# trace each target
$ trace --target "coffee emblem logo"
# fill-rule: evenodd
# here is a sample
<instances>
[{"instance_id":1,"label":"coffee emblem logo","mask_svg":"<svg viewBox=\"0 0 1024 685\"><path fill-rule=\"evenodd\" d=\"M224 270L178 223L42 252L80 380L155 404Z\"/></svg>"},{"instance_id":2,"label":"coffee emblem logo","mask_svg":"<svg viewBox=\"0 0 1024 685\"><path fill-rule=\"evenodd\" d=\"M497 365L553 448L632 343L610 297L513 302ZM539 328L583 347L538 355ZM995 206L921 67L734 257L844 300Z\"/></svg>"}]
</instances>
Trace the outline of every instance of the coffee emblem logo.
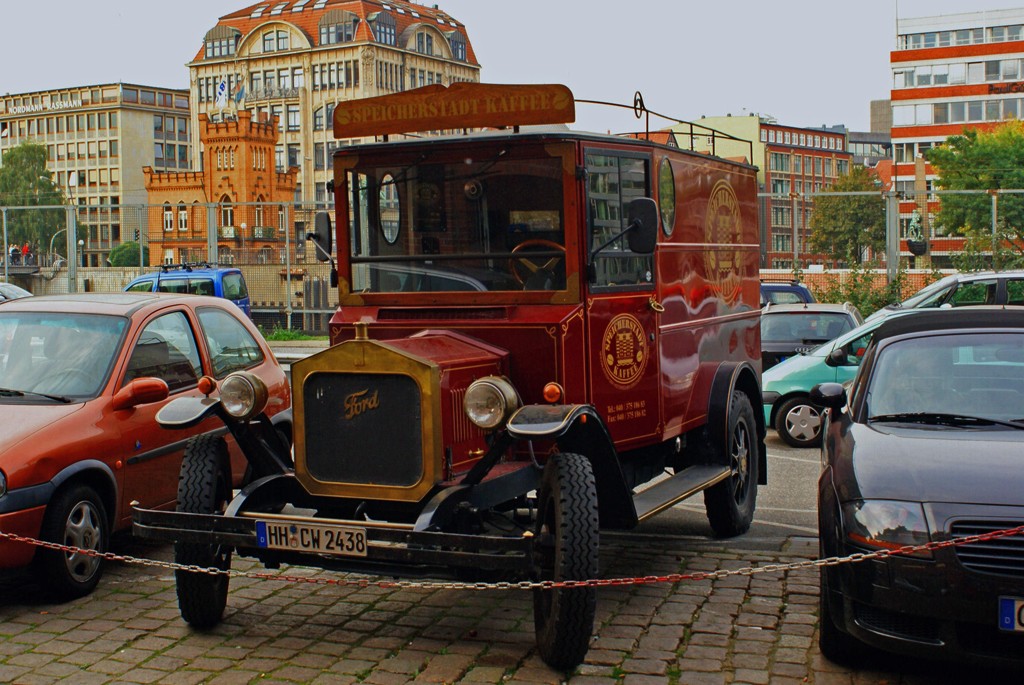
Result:
<instances>
[{"instance_id":1,"label":"coffee emblem logo","mask_svg":"<svg viewBox=\"0 0 1024 685\"><path fill-rule=\"evenodd\" d=\"M726 180L719 180L711 190L705 221L705 234L709 248L705 253L706 279L716 286L725 302L732 305L738 298L740 293L740 253L738 247L742 237L740 209L737 197L731 185Z\"/></svg>"},{"instance_id":2,"label":"coffee emblem logo","mask_svg":"<svg viewBox=\"0 0 1024 685\"><path fill-rule=\"evenodd\" d=\"M645 332L639 320L632 315L622 314L614 318L608 325L604 333L602 343L602 367L606 376L611 383L624 389L634 386L641 377L648 360L648 346Z\"/></svg>"}]
</instances>

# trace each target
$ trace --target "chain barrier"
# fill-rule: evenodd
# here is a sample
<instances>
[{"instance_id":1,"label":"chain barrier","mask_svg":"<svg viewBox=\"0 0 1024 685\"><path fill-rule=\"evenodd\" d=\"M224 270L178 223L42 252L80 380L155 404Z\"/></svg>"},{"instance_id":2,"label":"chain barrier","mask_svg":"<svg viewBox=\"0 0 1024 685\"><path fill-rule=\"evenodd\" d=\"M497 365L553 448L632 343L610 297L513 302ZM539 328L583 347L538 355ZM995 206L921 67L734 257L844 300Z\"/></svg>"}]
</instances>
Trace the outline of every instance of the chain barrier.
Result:
<instances>
[{"instance_id":1,"label":"chain barrier","mask_svg":"<svg viewBox=\"0 0 1024 685\"><path fill-rule=\"evenodd\" d=\"M987 541L1024 534L1024 525L1013 528L939 541L847 555L785 563L777 563L731 569L604 579L482 582L443 581L389 580L366 578L325 578L205 567L103 552L50 542L0 531L0 539L28 544L55 551L96 557L107 561L213 575L224 575L230 578L245 578L331 586L390 589L503 590L568 589L590 587L645 585L688 581L717 580L732 576L752 576L760 574L792 571L877 560Z\"/></svg>"}]
</instances>

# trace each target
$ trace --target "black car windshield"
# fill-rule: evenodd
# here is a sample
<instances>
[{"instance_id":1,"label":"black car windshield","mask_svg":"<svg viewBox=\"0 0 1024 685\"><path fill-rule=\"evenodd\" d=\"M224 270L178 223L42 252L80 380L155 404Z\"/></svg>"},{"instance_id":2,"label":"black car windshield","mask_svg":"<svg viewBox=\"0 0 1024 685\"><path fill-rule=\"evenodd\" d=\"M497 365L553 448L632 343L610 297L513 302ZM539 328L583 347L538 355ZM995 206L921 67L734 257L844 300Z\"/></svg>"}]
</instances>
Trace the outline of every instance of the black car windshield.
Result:
<instances>
[{"instance_id":1,"label":"black car windshield","mask_svg":"<svg viewBox=\"0 0 1024 685\"><path fill-rule=\"evenodd\" d=\"M849 331L854 327L854 323L849 315L843 313L799 311L763 315L761 321L761 334L762 342L824 342L835 338Z\"/></svg>"},{"instance_id":2,"label":"black car windshield","mask_svg":"<svg viewBox=\"0 0 1024 685\"><path fill-rule=\"evenodd\" d=\"M564 289L566 280L563 160L558 156L545 156L542 147L532 151L492 144L440 162L429 152L391 164L360 166L348 174L350 216L349 221L353 290L370 292L507 291Z\"/></svg>"},{"instance_id":3,"label":"black car windshield","mask_svg":"<svg viewBox=\"0 0 1024 685\"><path fill-rule=\"evenodd\" d=\"M1024 423L1024 333L965 333L930 335L896 342L880 349L867 387L867 404L869 421L901 421L939 425L972 426L997 425L1001 422Z\"/></svg>"},{"instance_id":4,"label":"black car windshield","mask_svg":"<svg viewBox=\"0 0 1024 685\"><path fill-rule=\"evenodd\" d=\"M0 387L7 391L1 398L34 397L45 395L84 398L96 396L105 384L127 323L123 317L65 313L17 311L0 313Z\"/></svg>"}]
</instances>

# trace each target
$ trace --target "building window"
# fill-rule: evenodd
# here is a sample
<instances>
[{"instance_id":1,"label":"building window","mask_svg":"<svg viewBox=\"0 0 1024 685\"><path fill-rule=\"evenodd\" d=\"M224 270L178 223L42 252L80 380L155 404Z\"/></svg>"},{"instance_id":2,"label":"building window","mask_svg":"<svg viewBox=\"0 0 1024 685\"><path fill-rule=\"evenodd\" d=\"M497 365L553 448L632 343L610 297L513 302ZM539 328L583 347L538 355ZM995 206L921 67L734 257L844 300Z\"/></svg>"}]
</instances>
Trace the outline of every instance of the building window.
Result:
<instances>
[{"instance_id":1,"label":"building window","mask_svg":"<svg viewBox=\"0 0 1024 685\"><path fill-rule=\"evenodd\" d=\"M320 26L320 44L324 45L350 42L354 40L358 23L358 19L354 18L347 21L323 25Z\"/></svg>"},{"instance_id":2,"label":"building window","mask_svg":"<svg viewBox=\"0 0 1024 685\"><path fill-rule=\"evenodd\" d=\"M395 46L397 40L396 23L394 18L389 12L379 12L373 23L373 27L375 36L377 42L387 45Z\"/></svg>"},{"instance_id":3,"label":"building window","mask_svg":"<svg viewBox=\"0 0 1024 685\"><path fill-rule=\"evenodd\" d=\"M283 30L278 30L274 31L269 31L263 35L263 52L267 52L284 51L290 49L290 37L288 32Z\"/></svg>"},{"instance_id":4,"label":"building window","mask_svg":"<svg viewBox=\"0 0 1024 685\"><path fill-rule=\"evenodd\" d=\"M287 131L296 131L300 130L300 115L299 104L287 105Z\"/></svg>"},{"instance_id":5,"label":"building window","mask_svg":"<svg viewBox=\"0 0 1024 685\"><path fill-rule=\"evenodd\" d=\"M172 209L169 203L165 203L163 207L163 228L165 232L172 231L174 226L173 213Z\"/></svg>"},{"instance_id":6,"label":"building window","mask_svg":"<svg viewBox=\"0 0 1024 685\"><path fill-rule=\"evenodd\" d=\"M415 39L415 51L427 55L433 56L433 35L422 30L421 32L417 33Z\"/></svg>"},{"instance_id":7,"label":"building window","mask_svg":"<svg viewBox=\"0 0 1024 685\"><path fill-rule=\"evenodd\" d=\"M188 227L188 214L184 204L179 202L178 209L178 227L179 231L187 231Z\"/></svg>"},{"instance_id":8,"label":"building window","mask_svg":"<svg viewBox=\"0 0 1024 685\"><path fill-rule=\"evenodd\" d=\"M453 31L449 37L449 42L451 47L453 58L463 62L467 61L467 51L465 39L459 31Z\"/></svg>"},{"instance_id":9,"label":"building window","mask_svg":"<svg viewBox=\"0 0 1024 685\"><path fill-rule=\"evenodd\" d=\"M221 206L221 227L234 227L234 213L233 206L229 197L226 195L222 197L220 202Z\"/></svg>"}]
</instances>

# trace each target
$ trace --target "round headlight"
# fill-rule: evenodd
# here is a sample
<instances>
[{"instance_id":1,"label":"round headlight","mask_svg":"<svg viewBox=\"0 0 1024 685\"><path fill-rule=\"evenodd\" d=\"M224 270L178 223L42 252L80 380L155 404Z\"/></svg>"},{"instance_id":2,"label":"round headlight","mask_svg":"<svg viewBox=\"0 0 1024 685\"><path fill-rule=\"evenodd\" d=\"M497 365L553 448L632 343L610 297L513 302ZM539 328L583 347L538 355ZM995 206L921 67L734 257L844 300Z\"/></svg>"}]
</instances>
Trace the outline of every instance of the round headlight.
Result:
<instances>
[{"instance_id":1,"label":"round headlight","mask_svg":"<svg viewBox=\"0 0 1024 685\"><path fill-rule=\"evenodd\" d=\"M467 390L464 399L464 409L469 419L477 426L485 430L490 430L503 425L508 418L519 406L519 398L513 386L506 379L494 376L490 376L474 381Z\"/></svg>"},{"instance_id":2,"label":"round headlight","mask_svg":"<svg viewBox=\"0 0 1024 685\"><path fill-rule=\"evenodd\" d=\"M221 402L226 412L235 419L246 420L259 413L265 408L268 397L268 392L266 386L260 378L250 373L236 373L228 376L220 385L220 394Z\"/></svg>"}]
</instances>

